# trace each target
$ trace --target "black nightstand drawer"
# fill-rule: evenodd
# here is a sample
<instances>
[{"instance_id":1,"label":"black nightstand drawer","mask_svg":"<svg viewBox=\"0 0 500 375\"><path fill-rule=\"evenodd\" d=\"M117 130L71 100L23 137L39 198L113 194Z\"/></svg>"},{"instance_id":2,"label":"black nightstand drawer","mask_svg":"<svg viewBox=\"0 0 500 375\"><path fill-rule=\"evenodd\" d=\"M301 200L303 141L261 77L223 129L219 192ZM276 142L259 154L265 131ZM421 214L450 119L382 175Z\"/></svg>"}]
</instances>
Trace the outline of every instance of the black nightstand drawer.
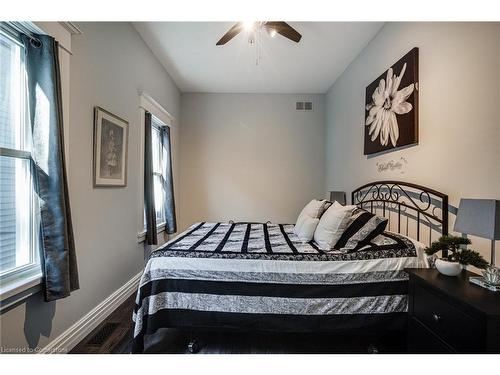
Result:
<instances>
[{"instance_id":1,"label":"black nightstand drawer","mask_svg":"<svg viewBox=\"0 0 500 375\"><path fill-rule=\"evenodd\" d=\"M410 353L427 354L433 354L452 353L453 351L428 329L414 318L410 318L409 325L409 344L408 348Z\"/></svg>"},{"instance_id":2,"label":"black nightstand drawer","mask_svg":"<svg viewBox=\"0 0 500 375\"><path fill-rule=\"evenodd\" d=\"M482 328L479 321L461 311L427 288L417 283L414 288L414 316L430 330L455 349L460 352L475 352L481 350L481 336Z\"/></svg>"}]
</instances>

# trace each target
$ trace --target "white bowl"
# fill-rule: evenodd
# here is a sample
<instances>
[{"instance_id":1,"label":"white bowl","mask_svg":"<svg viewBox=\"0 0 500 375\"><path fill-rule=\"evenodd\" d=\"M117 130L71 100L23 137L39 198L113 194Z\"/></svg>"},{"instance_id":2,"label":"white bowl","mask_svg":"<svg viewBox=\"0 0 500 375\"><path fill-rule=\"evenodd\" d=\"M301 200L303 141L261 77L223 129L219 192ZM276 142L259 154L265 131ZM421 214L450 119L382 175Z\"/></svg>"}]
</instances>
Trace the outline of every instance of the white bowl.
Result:
<instances>
[{"instance_id":1,"label":"white bowl","mask_svg":"<svg viewBox=\"0 0 500 375\"><path fill-rule=\"evenodd\" d=\"M460 263L456 262L452 262L441 259L436 259L435 264L436 267L440 273L449 276L457 276L462 270L462 266Z\"/></svg>"}]
</instances>

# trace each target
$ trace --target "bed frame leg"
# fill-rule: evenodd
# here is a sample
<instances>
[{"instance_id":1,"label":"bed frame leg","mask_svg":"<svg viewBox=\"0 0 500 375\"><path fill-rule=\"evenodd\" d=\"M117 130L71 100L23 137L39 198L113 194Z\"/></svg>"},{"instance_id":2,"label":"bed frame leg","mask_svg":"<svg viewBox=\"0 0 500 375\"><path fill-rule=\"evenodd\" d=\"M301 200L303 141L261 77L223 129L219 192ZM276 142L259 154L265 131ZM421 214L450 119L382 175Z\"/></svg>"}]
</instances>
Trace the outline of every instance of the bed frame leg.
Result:
<instances>
[{"instance_id":1,"label":"bed frame leg","mask_svg":"<svg viewBox=\"0 0 500 375\"><path fill-rule=\"evenodd\" d=\"M195 339L191 339L188 344L188 352L192 354L198 353L200 349L199 344Z\"/></svg>"},{"instance_id":2,"label":"bed frame leg","mask_svg":"<svg viewBox=\"0 0 500 375\"><path fill-rule=\"evenodd\" d=\"M190 332L189 339L187 347L189 353L193 354L198 353L201 349L202 345L201 344L195 337L193 332Z\"/></svg>"}]
</instances>

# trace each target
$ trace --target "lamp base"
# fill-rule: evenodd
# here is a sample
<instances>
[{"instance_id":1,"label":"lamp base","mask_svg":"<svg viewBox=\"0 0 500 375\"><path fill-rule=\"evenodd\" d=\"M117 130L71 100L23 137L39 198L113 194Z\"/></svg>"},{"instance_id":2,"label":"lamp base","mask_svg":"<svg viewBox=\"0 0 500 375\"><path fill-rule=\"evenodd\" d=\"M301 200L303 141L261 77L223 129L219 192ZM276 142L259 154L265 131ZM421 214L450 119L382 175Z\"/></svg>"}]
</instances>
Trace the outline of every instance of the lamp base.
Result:
<instances>
[{"instance_id":1,"label":"lamp base","mask_svg":"<svg viewBox=\"0 0 500 375\"><path fill-rule=\"evenodd\" d=\"M492 240L491 243L491 260L490 264L495 267L496 266L495 253L495 240Z\"/></svg>"}]
</instances>

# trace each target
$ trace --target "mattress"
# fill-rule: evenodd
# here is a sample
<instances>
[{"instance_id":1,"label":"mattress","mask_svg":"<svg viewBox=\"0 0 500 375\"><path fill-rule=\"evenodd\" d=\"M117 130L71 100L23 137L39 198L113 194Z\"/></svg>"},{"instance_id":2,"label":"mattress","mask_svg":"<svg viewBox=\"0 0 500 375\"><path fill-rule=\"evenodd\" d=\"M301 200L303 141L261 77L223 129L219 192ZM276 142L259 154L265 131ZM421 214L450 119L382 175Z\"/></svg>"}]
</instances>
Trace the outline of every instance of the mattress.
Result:
<instances>
[{"instance_id":1,"label":"mattress","mask_svg":"<svg viewBox=\"0 0 500 375\"><path fill-rule=\"evenodd\" d=\"M143 351L144 336L155 333L159 328L176 327L184 328L219 327L254 330L321 331L368 330L374 327L399 328L406 321L408 277L403 268L427 267L422 244L396 233L384 232L364 247L354 252L342 249L328 252L320 250L313 242L302 243L293 232L293 225L265 223L212 223L202 222L194 224L184 232L152 253L148 261L140 282L133 318L135 323L133 352Z\"/></svg>"}]
</instances>

